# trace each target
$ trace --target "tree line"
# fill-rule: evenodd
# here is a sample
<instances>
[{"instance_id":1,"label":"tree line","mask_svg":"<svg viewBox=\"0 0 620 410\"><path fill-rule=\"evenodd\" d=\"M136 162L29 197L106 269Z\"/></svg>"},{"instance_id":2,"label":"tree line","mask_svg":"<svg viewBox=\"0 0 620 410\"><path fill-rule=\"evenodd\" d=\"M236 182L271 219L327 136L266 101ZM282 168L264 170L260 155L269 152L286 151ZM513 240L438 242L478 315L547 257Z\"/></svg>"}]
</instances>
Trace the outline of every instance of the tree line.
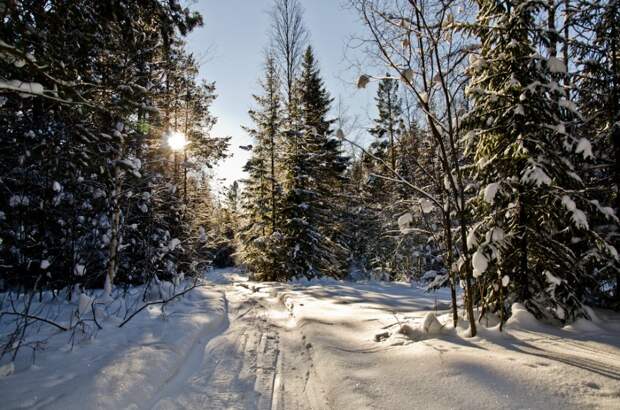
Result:
<instances>
[{"instance_id":1,"label":"tree line","mask_svg":"<svg viewBox=\"0 0 620 410\"><path fill-rule=\"evenodd\" d=\"M212 136L215 84L199 80L197 59L186 51L183 36L203 23L201 17L175 1L47 2L32 0L0 4L1 30L0 53L0 191L0 288L30 292L49 290L104 287L108 296L114 288L199 274L208 266L232 264L233 255L258 281L327 276L346 278L352 271L383 280L426 280L429 288L450 287L455 325L459 319L458 296L462 292L467 318L475 335L475 323L489 313L507 320L512 304L520 303L537 316L568 322L588 314L587 305L620 308L619 221L620 189L620 8L617 0L476 1L462 0L347 0L348 7L358 14L367 34L357 40L373 64L361 67L357 87L377 86L376 115L367 131L369 145L354 141L324 82L298 0L275 0L260 82L246 130L254 139L244 181L235 182L219 198L211 190L208 168L225 155L229 139Z\"/></svg>"},{"instance_id":2,"label":"tree line","mask_svg":"<svg viewBox=\"0 0 620 410\"><path fill-rule=\"evenodd\" d=\"M213 230L214 200L210 192L208 168L224 155L229 140L210 135L215 119L209 110L216 96L214 83L199 80L197 59L186 51L183 36L202 24L202 17L174 1L118 1L44 2L33 0L0 4L1 35L0 48L0 197L0 288L32 292L70 288L105 288L108 296L113 287L163 280L175 281L201 271L214 259L218 244L209 236ZM181 144L175 147L167 140L181 137Z\"/></svg>"},{"instance_id":3,"label":"tree line","mask_svg":"<svg viewBox=\"0 0 620 410\"><path fill-rule=\"evenodd\" d=\"M242 202L242 224L238 234L240 259L258 279L276 280L327 275L340 278L354 268L384 279L426 279L432 288L447 286L452 290L454 325L458 320L457 301L458 287L463 288L465 312L474 335L476 322L490 312L506 321L513 303L521 303L535 315L565 322L589 315L585 305L620 307L620 278L618 221L620 176L620 71L618 54L620 11L617 1L594 0L530 1L479 1L353 0L347 3L360 17L369 36L358 39L375 63L370 69L362 67L357 87L378 83L376 101L378 114L368 132L372 137L371 144L358 144L334 126L332 100L323 86L312 47L305 47L308 39L299 2L292 0L276 0L272 41L266 53L261 95L255 96L256 108L250 112L254 125L249 130L255 140ZM357 146L356 154L348 157L343 154L343 142Z\"/></svg>"}]
</instances>

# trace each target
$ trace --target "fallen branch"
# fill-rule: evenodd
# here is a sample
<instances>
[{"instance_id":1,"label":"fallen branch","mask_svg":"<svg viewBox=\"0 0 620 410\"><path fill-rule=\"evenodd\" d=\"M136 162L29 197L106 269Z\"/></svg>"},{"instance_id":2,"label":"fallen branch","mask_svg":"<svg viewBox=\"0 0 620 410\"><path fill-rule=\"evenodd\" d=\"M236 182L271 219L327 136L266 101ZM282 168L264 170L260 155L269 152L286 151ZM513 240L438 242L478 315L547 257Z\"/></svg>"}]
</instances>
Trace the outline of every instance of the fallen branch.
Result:
<instances>
[{"instance_id":1,"label":"fallen branch","mask_svg":"<svg viewBox=\"0 0 620 410\"><path fill-rule=\"evenodd\" d=\"M27 314L16 312L0 312L0 317L3 315L14 315L23 317L27 319L31 319L41 321L48 324L53 326L63 331L67 331L70 329L51 321L44 318L39 317Z\"/></svg>"},{"instance_id":2,"label":"fallen branch","mask_svg":"<svg viewBox=\"0 0 620 410\"><path fill-rule=\"evenodd\" d=\"M93 303L91 303L91 308L93 316L93 320L99 330L101 330L103 329L101 325L97 321L95 308L96 302L95 304L93 300ZM101 304L103 303L98 303Z\"/></svg>"},{"instance_id":3,"label":"fallen branch","mask_svg":"<svg viewBox=\"0 0 620 410\"><path fill-rule=\"evenodd\" d=\"M168 303L176 298L184 295L194 289L198 287L204 286L203 284L199 284L195 283L194 285L188 288L183 291L172 296L170 298L152 302L147 303L134 312L117 327L121 328L127 323L134 317L149 306L161 304L165 306Z\"/></svg>"}]
</instances>

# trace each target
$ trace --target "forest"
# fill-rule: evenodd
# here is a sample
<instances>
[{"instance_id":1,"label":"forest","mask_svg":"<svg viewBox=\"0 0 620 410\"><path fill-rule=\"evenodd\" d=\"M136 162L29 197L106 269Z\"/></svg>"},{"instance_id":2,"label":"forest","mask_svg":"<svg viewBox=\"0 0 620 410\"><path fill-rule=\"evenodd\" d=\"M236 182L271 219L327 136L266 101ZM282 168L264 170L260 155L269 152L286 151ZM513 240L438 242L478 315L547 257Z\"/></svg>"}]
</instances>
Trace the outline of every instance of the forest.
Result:
<instances>
[{"instance_id":1,"label":"forest","mask_svg":"<svg viewBox=\"0 0 620 410\"><path fill-rule=\"evenodd\" d=\"M202 74L200 60L188 47L188 36L210 22L196 10L199 2L171 0L11 0L0 3L0 390L9 408L617 408L620 403L620 219L620 3L616 0L344 0L336 3L358 23L350 45L365 56L348 79L351 91L374 91L369 123L362 125L346 112L347 101L329 89L312 33L323 28L307 25L306 12L322 5L300 0L270 0L260 67L256 67L257 92L247 92L248 122L241 125L253 144L235 147L231 136L215 133L218 79ZM481 385L503 379L480 399L469 368L453 380L439 371L442 343L456 346L451 360L483 361L482 348L498 354L498 363L480 373ZM430 373L428 384L454 383L453 401L433 401L442 387L415 388L422 374L379 367L397 357L372 350L377 359L361 358L357 349L388 345L417 364ZM217 191L214 169L236 149L247 153L243 177ZM507 350L548 374L498 377ZM79 375L88 381L77 391L89 400L81 407L72 388ZM533 343L527 336L556 341L552 353ZM86 372L77 362L97 357L94 368ZM376 374L354 381L373 362ZM553 378L551 368L582 390ZM397 382L376 381L389 372ZM343 342L340 356L329 348ZM44 380L62 377L60 387ZM153 352L150 343L168 346ZM298 353L310 359L288 359Z\"/></svg>"}]
</instances>

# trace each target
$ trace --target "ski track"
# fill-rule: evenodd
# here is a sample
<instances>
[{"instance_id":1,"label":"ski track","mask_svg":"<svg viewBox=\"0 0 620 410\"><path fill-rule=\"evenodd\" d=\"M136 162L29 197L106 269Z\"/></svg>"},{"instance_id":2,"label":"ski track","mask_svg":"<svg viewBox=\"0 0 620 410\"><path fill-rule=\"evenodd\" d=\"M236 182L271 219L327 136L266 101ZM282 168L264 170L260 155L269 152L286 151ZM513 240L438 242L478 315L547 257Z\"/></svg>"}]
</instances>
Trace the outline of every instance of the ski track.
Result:
<instances>
[{"instance_id":1,"label":"ski track","mask_svg":"<svg viewBox=\"0 0 620 410\"><path fill-rule=\"evenodd\" d=\"M208 340L204 334L199 337L175 375L162 386L159 394L144 408L156 410L179 409L247 409L266 410L288 408L308 408L300 403L283 407L285 402L282 396L286 388L282 375L283 361L281 355L279 328L269 321L262 305L245 292L245 288L241 289L233 285L224 286L225 313L226 318L217 333Z\"/></svg>"}]
</instances>

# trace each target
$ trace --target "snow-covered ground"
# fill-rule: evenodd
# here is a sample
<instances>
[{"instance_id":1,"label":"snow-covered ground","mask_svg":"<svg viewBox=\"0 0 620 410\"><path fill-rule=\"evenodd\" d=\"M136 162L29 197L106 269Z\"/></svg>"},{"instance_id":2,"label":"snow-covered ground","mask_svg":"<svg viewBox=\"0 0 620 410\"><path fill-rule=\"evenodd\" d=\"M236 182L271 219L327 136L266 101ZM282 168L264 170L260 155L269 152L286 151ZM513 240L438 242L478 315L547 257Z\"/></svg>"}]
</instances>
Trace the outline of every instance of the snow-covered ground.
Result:
<instances>
[{"instance_id":1,"label":"snow-covered ground","mask_svg":"<svg viewBox=\"0 0 620 410\"><path fill-rule=\"evenodd\" d=\"M411 284L320 281L283 284L251 282L236 272L216 271L207 275L208 283L167 306L165 316L157 304L139 314L122 329L116 327L120 320L112 315L102 321L103 328L92 338L79 341L72 347L69 333L55 331L43 352L38 352L33 367L24 355L11 375L0 378L0 408L101 409L422 409L547 409L620 408L620 316L598 311L596 322L582 321L563 329L538 324L526 311L517 311L502 334L490 322L475 339L466 337L466 324L454 331L449 322L449 296L447 292L429 294Z\"/></svg>"}]
</instances>

